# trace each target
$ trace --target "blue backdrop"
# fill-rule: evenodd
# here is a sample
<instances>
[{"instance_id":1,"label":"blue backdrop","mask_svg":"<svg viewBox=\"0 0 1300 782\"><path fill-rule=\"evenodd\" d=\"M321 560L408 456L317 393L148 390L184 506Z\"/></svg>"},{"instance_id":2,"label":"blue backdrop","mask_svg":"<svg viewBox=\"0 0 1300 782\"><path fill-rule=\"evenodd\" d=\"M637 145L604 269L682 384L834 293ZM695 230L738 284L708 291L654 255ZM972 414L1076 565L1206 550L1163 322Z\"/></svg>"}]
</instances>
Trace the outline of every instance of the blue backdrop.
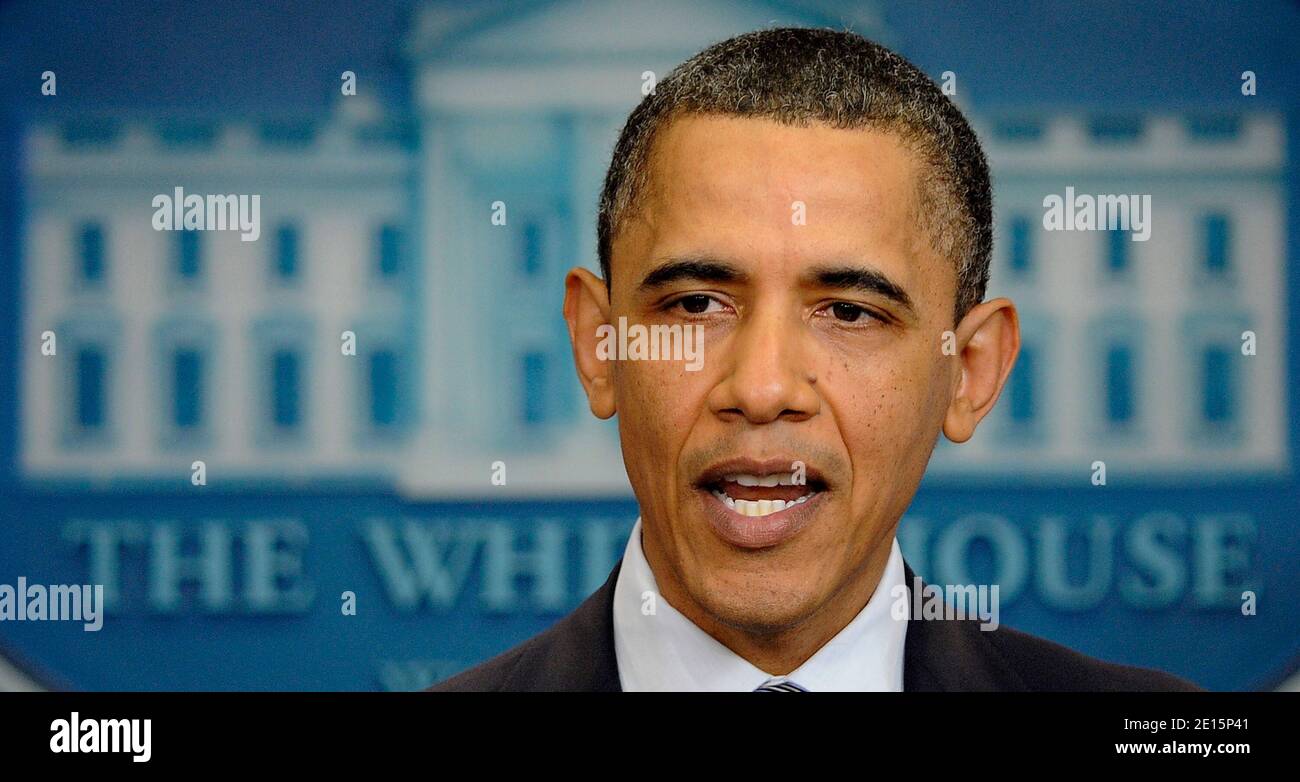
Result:
<instances>
[{"instance_id":1,"label":"blue backdrop","mask_svg":"<svg viewBox=\"0 0 1300 782\"><path fill-rule=\"evenodd\" d=\"M0 621L0 657L39 686L96 689L415 689L469 666L546 627L603 582L636 516L611 426L589 419L573 373L559 307L564 269L594 262L594 200L618 128L646 83L712 40L772 23L847 26L896 48L941 83L947 79L989 146L998 194L993 291L1012 295L1025 312L1026 353L997 412L968 448L941 447L899 534L908 562L930 581L1001 583L1003 622L1111 660L1163 668L1215 689L1273 688L1294 671L1300 646L1297 448L1297 188L1300 9L1293 3L1026 4L558 1L506 3L377 2L341 12L331 4L12 3L0 8L0 583L105 584L110 611L99 633L72 622ZM1061 238L1043 231L1041 198L1070 186L1082 192L1152 193L1156 220L1150 243ZM260 238L153 231L153 198L179 186L192 193L260 194ZM510 209L505 231L489 221L496 202ZM1094 459L1107 462L1107 486L1092 484ZM1243 331L1258 339L1251 356L1239 351Z\"/></svg>"}]
</instances>

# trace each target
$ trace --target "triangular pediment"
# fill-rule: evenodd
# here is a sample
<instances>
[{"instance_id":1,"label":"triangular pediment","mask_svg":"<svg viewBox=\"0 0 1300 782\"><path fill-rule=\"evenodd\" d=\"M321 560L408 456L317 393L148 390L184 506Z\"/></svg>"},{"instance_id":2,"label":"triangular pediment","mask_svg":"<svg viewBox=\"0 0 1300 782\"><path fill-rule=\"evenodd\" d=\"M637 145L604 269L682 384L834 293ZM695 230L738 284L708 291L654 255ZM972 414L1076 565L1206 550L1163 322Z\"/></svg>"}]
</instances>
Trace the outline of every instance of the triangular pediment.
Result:
<instances>
[{"instance_id":1,"label":"triangular pediment","mask_svg":"<svg viewBox=\"0 0 1300 782\"><path fill-rule=\"evenodd\" d=\"M419 60L520 61L554 62L592 60L641 54L685 57L714 42L751 30L780 26L807 26L847 28L882 42L886 36L880 15L870 3L854 3L850 9L828 2L765 0L656 0L650 3L633 0L549 0L530 3L492 3L469 10L439 3L423 7L408 41L408 51Z\"/></svg>"}]
</instances>

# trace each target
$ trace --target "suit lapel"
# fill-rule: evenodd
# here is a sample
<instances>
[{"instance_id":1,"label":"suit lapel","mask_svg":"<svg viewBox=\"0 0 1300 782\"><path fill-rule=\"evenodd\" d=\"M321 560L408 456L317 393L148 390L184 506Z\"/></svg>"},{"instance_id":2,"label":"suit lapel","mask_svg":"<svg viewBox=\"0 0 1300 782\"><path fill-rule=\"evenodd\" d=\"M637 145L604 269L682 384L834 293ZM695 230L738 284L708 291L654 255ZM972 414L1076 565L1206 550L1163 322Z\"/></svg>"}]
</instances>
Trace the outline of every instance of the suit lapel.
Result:
<instances>
[{"instance_id":1,"label":"suit lapel","mask_svg":"<svg viewBox=\"0 0 1300 782\"><path fill-rule=\"evenodd\" d=\"M603 585L574 610L538 639L545 642L528 646L500 688L505 691L580 691L621 692L613 633L613 600L616 581L622 562L621 558Z\"/></svg>"},{"instance_id":2,"label":"suit lapel","mask_svg":"<svg viewBox=\"0 0 1300 782\"><path fill-rule=\"evenodd\" d=\"M592 617L592 633L598 640L588 682L590 691L607 692L621 692L621 684L619 676L615 648L613 624L613 612L615 588L622 561L620 557L604 585L587 601Z\"/></svg>"},{"instance_id":3,"label":"suit lapel","mask_svg":"<svg viewBox=\"0 0 1300 782\"><path fill-rule=\"evenodd\" d=\"M911 614L906 635L904 653L904 691L1018 691L1028 689L979 626L978 620L927 620L916 614L913 590L918 584L923 598L925 582L918 582L913 570L904 562L906 581L909 592L909 609Z\"/></svg>"}]
</instances>

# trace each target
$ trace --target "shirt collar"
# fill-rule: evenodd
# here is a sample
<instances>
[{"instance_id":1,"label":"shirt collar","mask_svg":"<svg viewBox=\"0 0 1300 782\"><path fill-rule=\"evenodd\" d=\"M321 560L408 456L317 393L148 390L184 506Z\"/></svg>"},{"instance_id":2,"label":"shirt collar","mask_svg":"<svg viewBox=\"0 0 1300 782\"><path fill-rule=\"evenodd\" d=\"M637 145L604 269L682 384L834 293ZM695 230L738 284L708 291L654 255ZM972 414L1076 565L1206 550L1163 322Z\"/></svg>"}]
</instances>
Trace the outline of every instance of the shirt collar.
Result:
<instances>
[{"instance_id":1,"label":"shirt collar","mask_svg":"<svg viewBox=\"0 0 1300 782\"><path fill-rule=\"evenodd\" d=\"M642 520L638 518L628 541L615 588L613 612L615 651L623 691L750 691L773 678L724 646L663 600L641 544ZM906 593L903 559L895 537L880 583L867 603L854 619L796 670L783 677L810 691L902 691L904 650L907 616L895 620L890 609L893 596Z\"/></svg>"}]
</instances>

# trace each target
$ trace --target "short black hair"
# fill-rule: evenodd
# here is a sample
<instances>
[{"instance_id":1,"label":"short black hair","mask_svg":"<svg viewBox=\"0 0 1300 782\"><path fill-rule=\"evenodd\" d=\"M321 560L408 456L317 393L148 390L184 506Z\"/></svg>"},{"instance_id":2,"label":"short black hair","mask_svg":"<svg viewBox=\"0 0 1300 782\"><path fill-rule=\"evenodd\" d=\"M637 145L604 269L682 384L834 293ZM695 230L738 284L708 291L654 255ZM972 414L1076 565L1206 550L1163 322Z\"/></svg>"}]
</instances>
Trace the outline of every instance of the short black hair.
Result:
<instances>
[{"instance_id":1,"label":"short black hair","mask_svg":"<svg viewBox=\"0 0 1300 782\"><path fill-rule=\"evenodd\" d=\"M873 128L895 133L923 158L926 172L918 184L921 221L936 252L953 259L958 277L954 317L958 321L985 296L992 245L992 195L987 162L976 135L956 105L916 66L892 51L853 32L808 28L775 28L748 33L714 44L675 68L631 113L616 143L600 199L597 236L602 276L610 286L612 242L646 187L651 149L657 133L678 115L695 114L766 118L801 127L818 121L839 128Z\"/></svg>"}]
</instances>

